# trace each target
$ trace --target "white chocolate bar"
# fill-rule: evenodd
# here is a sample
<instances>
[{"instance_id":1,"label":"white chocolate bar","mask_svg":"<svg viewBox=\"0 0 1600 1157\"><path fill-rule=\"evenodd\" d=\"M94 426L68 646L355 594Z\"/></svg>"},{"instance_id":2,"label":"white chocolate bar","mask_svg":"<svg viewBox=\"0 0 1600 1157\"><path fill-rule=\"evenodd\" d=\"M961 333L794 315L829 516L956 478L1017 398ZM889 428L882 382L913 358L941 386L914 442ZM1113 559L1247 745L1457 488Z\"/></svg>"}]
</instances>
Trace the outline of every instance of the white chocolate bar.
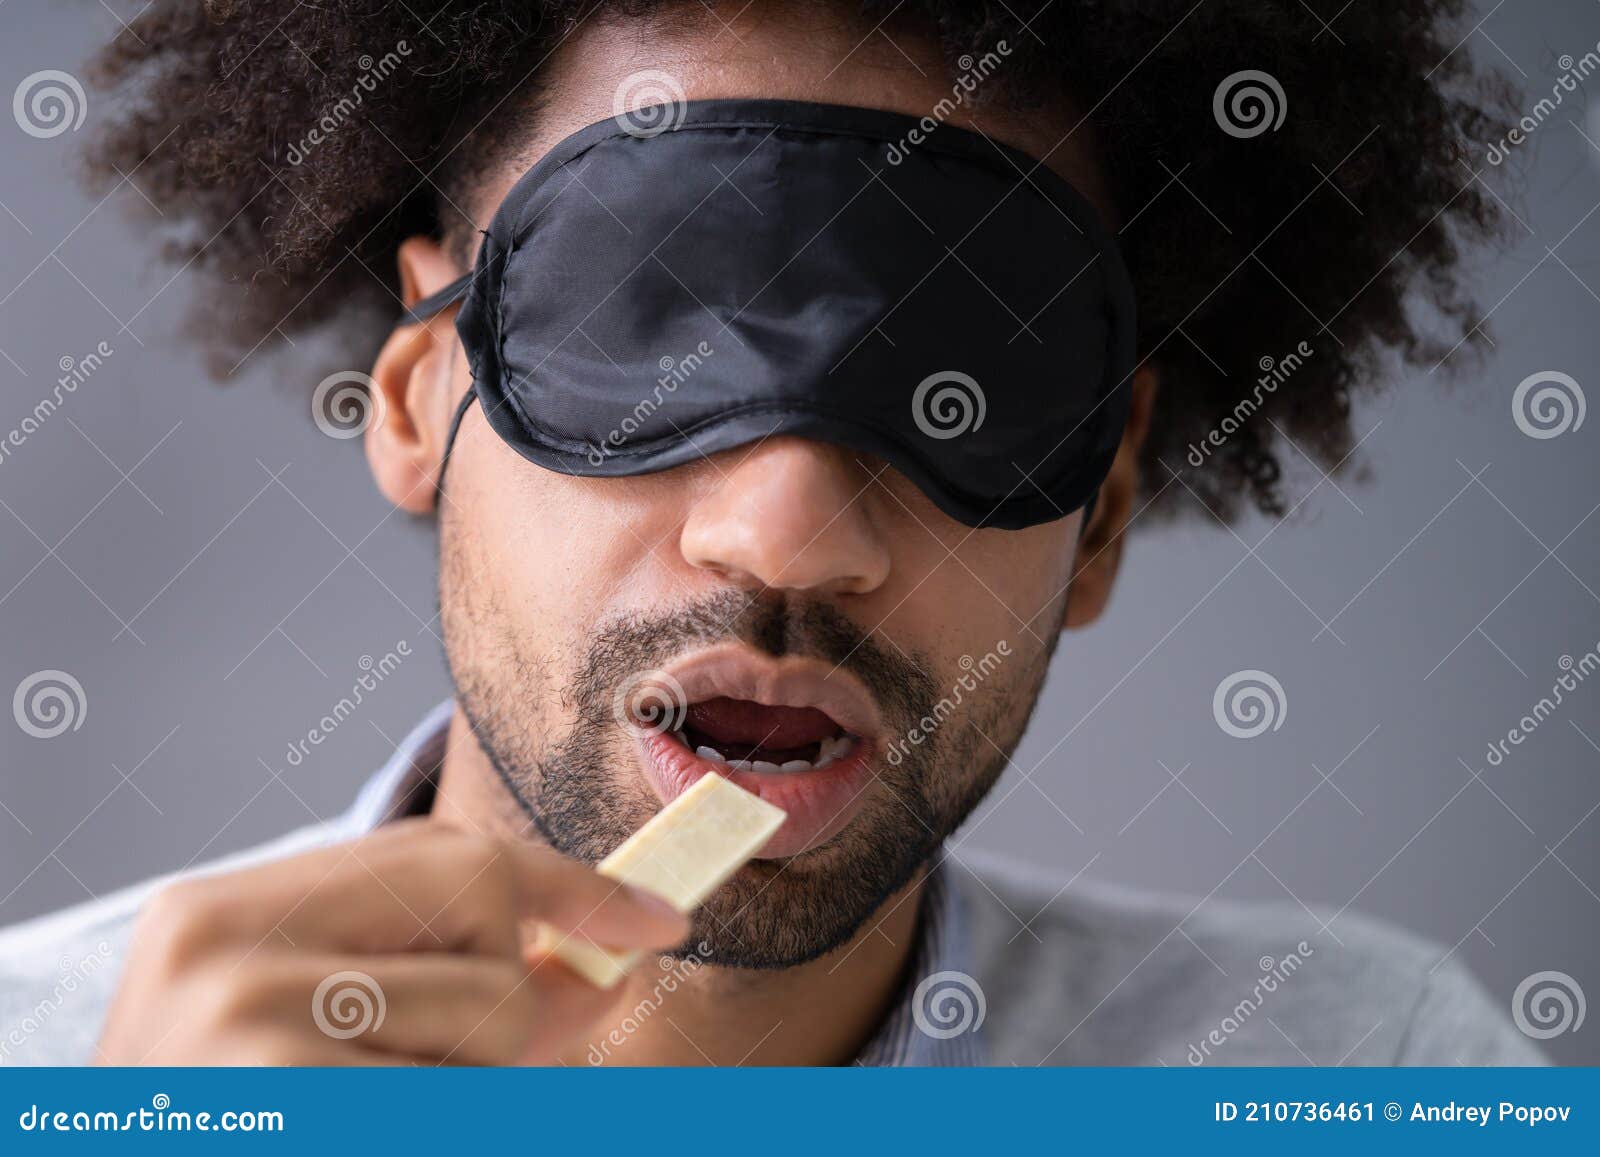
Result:
<instances>
[{"instance_id":1,"label":"white chocolate bar","mask_svg":"<svg viewBox=\"0 0 1600 1157\"><path fill-rule=\"evenodd\" d=\"M686 914L696 908L753 856L782 825L787 813L715 774L705 774L680 797L668 805L596 866L600 875L654 892ZM616 952L599 947L575 935L566 936L544 925L539 931L534 947L547 950L596 986L607 989L618 983L643 955L639 952Z\"/></svg>"}]
</instances>

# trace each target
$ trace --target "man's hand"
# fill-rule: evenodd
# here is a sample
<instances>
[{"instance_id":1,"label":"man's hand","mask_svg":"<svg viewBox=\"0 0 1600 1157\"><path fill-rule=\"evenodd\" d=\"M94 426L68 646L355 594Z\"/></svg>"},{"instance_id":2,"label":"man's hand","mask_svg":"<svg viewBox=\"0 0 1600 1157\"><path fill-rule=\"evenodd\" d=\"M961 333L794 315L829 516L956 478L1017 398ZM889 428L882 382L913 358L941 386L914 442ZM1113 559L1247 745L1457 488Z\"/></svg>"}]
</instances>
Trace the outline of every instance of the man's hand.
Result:
<instances>
[{"instance_id":1,"label":"man's hand","mask_svg":"<svg viewBox=\"0 0 1600 1157\"><path fill-rule=\"evenodd\" d=\"M427 820L403 820L363 839L237 872L182 881L158 893L138 918L127 966L102 1033L98 1057L108 1064L549 1064L615 1002L623 986L608 992L592 987L555 960L528 956L519 926L533 920L613 948L660 949L679 945L689 933L686 919L667 906L540 846L478 837Z\"/></svg>"}]
</instances>

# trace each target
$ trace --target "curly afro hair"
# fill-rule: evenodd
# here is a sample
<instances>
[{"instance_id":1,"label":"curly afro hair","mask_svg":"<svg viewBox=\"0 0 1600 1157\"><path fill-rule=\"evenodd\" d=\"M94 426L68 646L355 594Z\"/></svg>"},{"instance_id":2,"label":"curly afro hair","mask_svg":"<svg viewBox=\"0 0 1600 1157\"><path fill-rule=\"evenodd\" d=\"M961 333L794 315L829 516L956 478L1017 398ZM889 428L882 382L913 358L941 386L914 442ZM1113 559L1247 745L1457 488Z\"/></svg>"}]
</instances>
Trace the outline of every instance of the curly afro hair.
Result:
<instances>
[{"instance_id":1,"label":"curly afro hair","mask_svg":"<svg viewBox=\"0 0 1600 1157\"><path fill-rule=\"evenodd\" d=\"M1481 340L1475 307L1458 286L1464 248L1498 231L1497 202L1474 177L1469 152L1504 133L1513 92L1458 48L1465 0L1389 0L1375 4L1242 0L1198 5L1188 0L861 0L839 6L867 22L916 14L937 34L954 76L961 60L1007 42L1007 65L980 96L1027 108L1065 95L1094 128L1109 188L1123 218L1119 237L1139 296L1141 353L1158 367L1163 384L1146 447L1145 476L1161 510L1176 494L1164 462L1223 519L1245 504L1281 514L1284 434L1326 469L1350 456L1352 391L1378 385L1387 353L1413 363L1434 363ZM220 276L235 292L207 295L198 319L220 377L256 348L336 318L374 348L397 311L393 251L403 237L419 233L451 238L468 226L455 205L509 121L537 111L539 64L575 25L597 12L670 18L674 0L328 0L314 5L272 0L153 0L97 59L94 80L126 91L127 104L90 152L90 170L108 185L128 172L188 233L176 256ZM1225 99L1224 79L1246 70L1270 73L1288 107L1276 129L1249 118L1274 112ZM351 99L362 67L401 42L383 61L400 72ZM340 125L316 146L316 164L295 164L292 151L332 114ZM1263 390L1267 358L1279 364Z\"/></svg>"}]
</instances>

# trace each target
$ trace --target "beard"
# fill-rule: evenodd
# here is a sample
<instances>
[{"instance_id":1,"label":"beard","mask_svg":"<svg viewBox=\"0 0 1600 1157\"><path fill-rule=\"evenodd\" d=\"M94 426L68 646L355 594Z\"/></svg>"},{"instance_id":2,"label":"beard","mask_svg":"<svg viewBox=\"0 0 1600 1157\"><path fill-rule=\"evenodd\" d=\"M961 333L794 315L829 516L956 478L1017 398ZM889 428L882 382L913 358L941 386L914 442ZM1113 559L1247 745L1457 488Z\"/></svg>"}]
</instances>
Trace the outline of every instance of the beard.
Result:
<instances>
[{"instance_id":1,"label":"beard","mask_svg":"<svg viewBox=\"0 0 1600 1157\"><path fill-rule=\"evenodd\" d=\"M631 617L597 626L570 676L556 684L547 659L528 655L491 600L451 580L466 569L447 547L440 598L445 645L458 703L502 785L540 836L556 850L591 865L599 862L661 809L660 801L636 772L633 740L614 711L618 687L693 647L737 641L773 657L803 656L849 669L876 699L885 726L880 741L895 742L901 757L891 764L880 749L873 782L853 822L825 842L789 859L751 861L692 915L690 937L675 955L742 969L787 969L846 945L887 901L913 881L994 784L1026 726L1053 646L1027 658L1017 655L952 715L948 685L929 674L930 662L880 645L831 604L770 591L758 596L731 589L658 616ZM916 730L920 743L904 742Z\"/></svg>"}]
</instances>

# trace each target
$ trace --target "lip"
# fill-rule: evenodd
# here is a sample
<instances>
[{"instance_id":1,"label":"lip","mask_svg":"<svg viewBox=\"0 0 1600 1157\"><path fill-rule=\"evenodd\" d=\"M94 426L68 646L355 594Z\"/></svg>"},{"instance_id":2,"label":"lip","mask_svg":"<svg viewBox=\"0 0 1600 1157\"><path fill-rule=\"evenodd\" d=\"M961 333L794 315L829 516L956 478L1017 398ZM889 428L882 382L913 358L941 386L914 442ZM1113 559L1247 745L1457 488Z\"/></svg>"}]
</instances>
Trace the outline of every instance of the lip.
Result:
<instances>
[{"instance_id":1,"label":"lip","mask_svg":"<svg viewBox=\"0 0 1600 1157\"><path fill-rule=\"evenodd\" d=\"M681 693L687 705L722 696L776 706L813 707L823 711L857 740L853 749L827 766L809 771L768 773L741 770L697 756L668 732L636 729L635 744L642 772L664 805L671 802L706 774L718 774L787 812L788 819L759 852L757 859L779 859L793 856L826 842L851 822L869 796L882 729L881 718L871 697L852 675L816 660L797 658L777 660L732 643L696 653L652 673L652 680Z\"/></svg>"}]
</instances>

